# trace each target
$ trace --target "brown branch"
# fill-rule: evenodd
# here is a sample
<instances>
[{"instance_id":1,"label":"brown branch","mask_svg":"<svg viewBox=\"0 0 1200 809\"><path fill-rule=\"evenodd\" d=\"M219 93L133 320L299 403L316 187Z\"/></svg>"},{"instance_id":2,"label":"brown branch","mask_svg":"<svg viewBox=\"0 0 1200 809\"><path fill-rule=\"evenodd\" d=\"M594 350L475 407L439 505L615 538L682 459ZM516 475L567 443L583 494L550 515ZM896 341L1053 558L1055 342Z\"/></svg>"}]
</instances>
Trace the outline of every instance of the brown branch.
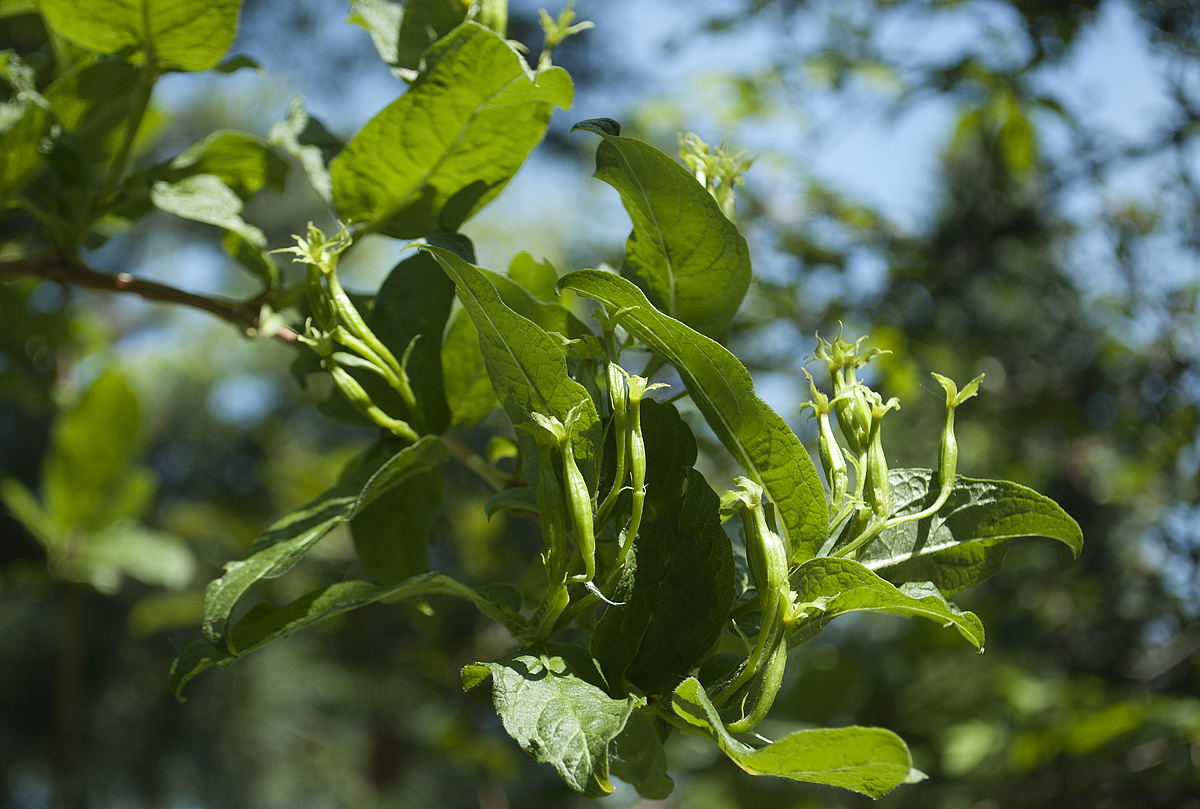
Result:
<instances>
[{"instance_id":1,"label":"brown branch","mask_svg":"<svg viewBox=\"0 0 1200 809\"><path fill-rule=\"evenodd\" d=\"M0 262L0 280L21 277L39 277L61 284L101 291L131 293L152 301L177 304L205 311L244 330L255 329L259 326L260 304L258 298L242 302L202 296L149 280L137 278L127 273L109 274L99 272L88 267L81 262L61 255L49 254ZM292 345L298 344L297 333L286 327L281 327L275 336Z\"/></svg>"}]
</instances>

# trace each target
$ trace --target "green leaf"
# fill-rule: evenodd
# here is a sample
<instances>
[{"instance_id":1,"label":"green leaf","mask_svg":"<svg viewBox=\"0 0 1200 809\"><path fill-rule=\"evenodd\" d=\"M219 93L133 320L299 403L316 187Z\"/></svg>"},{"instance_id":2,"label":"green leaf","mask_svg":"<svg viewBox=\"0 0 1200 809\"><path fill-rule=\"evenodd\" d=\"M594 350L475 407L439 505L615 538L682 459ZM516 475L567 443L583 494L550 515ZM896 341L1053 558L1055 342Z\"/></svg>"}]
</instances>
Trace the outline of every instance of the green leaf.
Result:
<instances>
[{"instance_id":1,"label":"green leaf","mask_svg":"<svg viewBox=\"0 0 1200 809\"><path fill-rule=\"evenodd\" d=\"M752 479L762 485L776 508L782 535L790 543L793 564L813 557L827 536L827 508L824 489L809 455L783 420L755 395L751 376L735 356L722 346L653 308L636 285L611 273L584 269L561 278L558 287L573 289L604 304L611 314L628 307L620 322L631 333L675 365L692 398L719 439Z\"/></svg>"},{"instance_id":2,"label":"green leaf","mask_svg":"<svg viewBox=\"0 0 1200 809\"><path fill-rule=\"evenodd\" d=\"M863 548L858 561L893 582L932 581L948 596L994 574L1002 563L1006 541L1016 537L1039 536L1060 540L1077 556L1083 545L1083 536L1077 522L1052 500L1028 488L1009 481L981 480L958 477L949 498L936 515L918 522L905 523L885 531ZM924 469L894 469L889 474L896 517L919 512L936 501L937 488L930 485L934 472ZM999 545L1000 550L984 550Z\"/></svg>"},{"instance_id":3,"label":"green leaf","mask_svg":"<svg viewBox=\"0 0 1200 809\"><path fill-rule=\"evenodd\" d=\"M876 798L881 797L899 784L922 778L918 771L913 770L909 750L896 734L884 729L857 727L797 731L757 750L741 742L727 732L699 681L689 677L676 690L672 703L675 713L691 725L705 731L736 764L752 775L771 775L795 780L841 787Z\"/></svg>"},{"instance_id":4,"label":"green leaf","mask_svg":"<svg viewBox=\"0 0 1200 809\"><path fill-rule=\"evenodd\" d=\"M634 696L621 700L611 698L603 689L592 662L581 648L552 644L546 649L520 649L495 662L465 666L462 673L465 688L470 689L491 675L493 682L493 700L507 732L537 761L551 764L570 787L586 797L601 797L612 792L608 769L610 744L622 730L638 702Z\"/></svg>"},{"instance_id":5,"label":"green leaf","mask_svg":"<svg viewBox=\"0 0 1200 809\"><path fill-rule=\"evenodd\" d=\"M65 538L66 532L49 517L33 494L25 485L15 478L6 478L0 481L0 499L14 518L18 520L43 547L50 551L59 546Z\"/></svg>"},{"instance_id":6,"label":"green leaf","mask_svg":"<svg viewBox=\"0 0 1200 809\"><path fill-rule=\"evenodd\" d=\"M409 90L366 124L331 165L335 203L340 217L397 238L416 238L438 230L454 231L502 189L544 135L553 106L570 106L573 90L568 74L558 67L532 74L521 57L502 37L474 23L465 23L432 46L425 59L425 69Z\"/></svg>"},{"instance_id":7,"label":"green leaf","mask_svg":"<svg viewBox=\"0 0 1200 809\"><path fill-rule=\"evenodd\" d=\"M636 710L630 716L622 732L614 739L610 764L612 774L635 787L642 798L658 801L665 800L673 792L674 784L667 771L668 764L663 744L652 717L645 710Z\"/></svg>"},{"instance_id":8,"label":"green leaf","mask_svg":"<svg viewBox=\"0 0 1200 809\"><path fill-rule=\"evenodd\" d=\"M504 304L521 316L535 323L547 332L557 332L569 338L575 338L592 334L591 330L566 307L557 301L546 302L535 297L522 286L510 278L480 267L482 272L495 288Z\"/></svg>"},{"instance_id":9,"label":"green leaf","mask_svg":"<svg viewBox=\"0 0 1200 809\"><path fill-rule=\"evenodd\" d=\"M367 30L381 58L392 67L394 73L410 79L428 48L463 22L471 6L458 0L409 0L402 6L390 0L351 0L352 12L346 21L360 25Z\"/></svg>"},{"instance_id":10,"label":"green leaf","mask_svg":"<svg viewBox=\"0 0 1200 809\"><path fill-rule=\"evenodd\" d=\"M76 135L84 157L94 165L106 164L116 149L118 140L127 121L137 83L138 68L123 62L104 60L79 65L53 82L46 90L46 97L59 124Z\"/></svg>"},{"instance_id":11,"label":"green leaf","mask_svg":"<svg viewBox=\"0 0 1200 809\"><path fill-rule=\"evenodd\" d=\"M641 402L640 411L647 461L645 513L647 517L653 519L667 512L678 499L697 459L697 442L691 429L681 418L674 404L663 403L647 398Z\"/></svg>"},{"instance_id":12,"label":"green leaf","mask_svg":"<svg viewBox=\"0 0 1200 809\"><path fill-rule=\"evenodd\" d=\"M375 602L395 603L408 599L434 595L447 595L470 600L486 615L507 626L517 626L521 620L512 610L441 573L433 572L416 576L391 586L381 586L362 581L341 582L316 590L285 606L277 608L264 603L258 604L232 626L226 643L216 646L206 640L193 641L176 659L171 668L169 685L173 693L182 700L181 692L186 683L210 666L227 666L237 659L270 643L332 616Z\"/></svg>"},{"instance_id":13,"label":"green leaf","mask_svg":"<svg viewBox=\"0 0 1200 809\"><path fill-rule=\"evenodd\" d=\"M51 447L42 469L41 490L46 513L62 529L78 528L86 532L99 530L112 521L111 504L119 499L136 452L140 423L137 399L124 381L113 372L106 372L96 379L84 394L75 408L56 423L51 440Z\"/></svg>"},{"instance_id":14,"label":"green leaf","mask_svg":"<svg viewBox=\"0 0 1200 809\"><path fill-rule=\"evenodd\" d=\"M751 272L749 252L745 239L701 183L677 161L646 143L612 133L611 128L584 122L573 128L594 132L603 138L596 155L596 177L615 188L634 224L621 274L639 287L655 307L702 334L715 338L724 333L738 310L749 287Z\"/></svg>"},{"instance_id":15,"label":"green leaf","mask_svg":"<svg viewBox=\"0 0 1200 809\"><path fill-rule=\"evenodd\" d=\"M169 3L150 0L38 0L38 5L48 24L56 33L94 52L112 54L133 49L153 53L155 61L162 67L191 71L205 70L217 65L235 38L240 0L173 0Z\"/></svg>"},{"instance_id":16,"label":"green leaf","mask_svg":"<svg viewBox=\"0 0 1200 809\"><path fill-rule=\"evenodd\" d=\"M444 444L437 437L426 436L392 456L376 469L371 464L358 469L327 491L303 507L280 519L255 541L247 558L226 564L223 575L209 584L206 591L203 630L206 638L213 643L221 642L217 624L225 625L235 605L247 591L261 580L280 576L289 570L323 537L336 526L352 519L365 507L389 489L412 476L429 470L448 457Z\"/></svg>"},{"instance_id":17,"label":"green leaf","mask_svg":"<svg viewBox=\"0 0 1200 809\"><path fill-rule=\"evenodd\" d=\"M909 617L923 617L946 626L954 625L964 637L982 651L984 640L984 629L981 621L972 612L963 612L948 603L931 583L909 583L898 588L852 559L824 557L811 559L800 565L790 578L798 603L807 606L808 618L797 622L792 642L799 643L814 637L836 616L854 611L874 611Z\"/></svg>"},{"instance_id":18,"label":"green leaf","mask_svg":"<svg viewBox=\"0 0 1200 809\"><path fill-rule=\"evenodd\" d=\"M277 285L279 272L274 260L264 251L268 240L260 229L245 222L242 217L245 203L262 190L283 191L288 166L265 141L243 132L220 130L169 161L133 174L126 180L118 211L125 215L138 216L144 199L162 210L184 218L222 227L227 231L223 243L230 255L265 281L270 289Z\"/></svg>"},{"instance_id":19,"label":"green leaf","mask_svg":"<svg viewBox=\"0 0 1200 809\"><path fill-rule=\"evenodd\" d=\"M49 121L47 110L49 103L34 87L34 71L10 51L2 51L0 55L0 77L13 88L13 99L0 104L0 202L19 192L41 163L44 156L39 148Z\"/></svg>"},{"instance_id":20,"label":"green leaf","mask_svg":"<svg viewBox=\"0 0 1200 809\"><path fill-rule=\"evenodd\" d=\"M535 490L529 486L521 486L503 490L491 496L485 504L485 511L489 520L496 513L500 511L513 511L537 514L537 499Z\"/></svg>"},{"instance_id":21,"label":"green leaf","mask_svg":"<svg viewBox=\"0 0 1200 809\"><path fill-rule=\"evenodd\" d=\"M537 300L552 303L557 302L559 297L555 287L559 276L549 261L536 261L529 253L522 251L515 256L510 263L508 277L523 288Z\"/></svg>"},{"instance_id":22,"label":"green leaf","mask_svg":"<svg viewBox=\"0 0 1200 809\"><path fill-rule=\"evenodd\" d=\"M273 125L268 136L269 142L279 146L298 159L316 193L328 205L333 205L333 188L328 165L344 147L342 141L328 131L319 120L309 115L304 107L302 99L296 97L290 102L287 120Z\"/></svg>"},{"instance_id":23,"label":"green leaf","mask_svg":"<svg viewBox=\"0 0 1200 809\"><path fill-rule=\"evenodd\" d=\"M608 681L615 686L628 682L649 695L670 693L717 641L735 596L732 548L721 526L719 513L720 499L698 471L689 471L686 494L676 500L662 517L642 524L613 597L616 604L608 607L594 630L591 648Z\"/></svg>"},{"instance_id":24,"label":"green leaf","mask_svg":"<svg viewBox=\"0 0 1200 809\"><path fill-rule=\"evenodd\" d=\"M451 426L457 428L471 427L478 423L499 403L489 378L477 330L470 316L465 312L460 312L454 319L446 334L442 349L442 362L446 399L451 412Z\"/></svg>"},{"instance_id":25,"label":"green leaf","mask_svg":"<svg viewBox=\"0 0 1200 809\"><path fill-rule=\"evenodd\" d=\"M443 248L428 247L429 251L456 285L459 298L479 333L482 352L493 387L514 426L533 423L530 413L535 412L565 420L568 412L578 404L583 406L572 436L576 459L591 491L595 491L601 435L599 419L592 401L585 388L568 375L565 355L559 343L533 322L521 316L505 305L495 287L483 271ZM536 480L537 453L530 435L519 432L527 480Z\"/></svg>"},{"instance_id":26,"label":"green leaf","mask_svg":"<svg viewBox=\"0 0 1200 809\"><path fill-rule=\"evenodd\" d=\"M150 585L175 590L181 589L190 583L195 569L195 560L191 551L183 540L172 534L147 528L132 521L119 521L92 535L83 543L80 555L69 562L71 578L88 582L102 593L111 594L119 590L124 575Z\"/></svg>"},{"instance_id":27,"label":"green leaf","mask_svg":"<svg viewBox=\"0 0 1200 809\"><path fill-rule=\"evenodd\" d=\"M382 584L394 584L428 570L426 536L430 526L440 510L442 498L442 477L436 468L410 477L402 484L381 495L372 503L361 510L349 523L356 553L366 569Z\"/></svg>"},{"instance_id":28,"label":"green leaf","mask_svg":"<svg viewBox=\"0 0 1200 809\"><path fill-rule=\"evenodd\" d=\"M243 69L249 69L257 71L262 70L261 64L256 60L245 54L240 54L226 58L216 65L214 69L220 73L229 74L236 72Z\"/></svg>"}]
</instances>

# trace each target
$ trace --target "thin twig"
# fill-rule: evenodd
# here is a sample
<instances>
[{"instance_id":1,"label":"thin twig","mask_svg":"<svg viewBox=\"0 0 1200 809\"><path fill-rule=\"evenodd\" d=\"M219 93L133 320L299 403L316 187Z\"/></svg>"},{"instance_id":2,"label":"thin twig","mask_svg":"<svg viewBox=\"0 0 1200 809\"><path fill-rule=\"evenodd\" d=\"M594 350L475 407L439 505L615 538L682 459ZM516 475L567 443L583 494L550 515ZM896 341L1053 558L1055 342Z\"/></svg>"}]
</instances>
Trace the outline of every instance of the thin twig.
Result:
<instances>
[{"instance_id":1,"label":"thin twig","mask_svg":"<svg viewBox=\"0 0 1200 809\"><path fill-rule=\"evenodd\" d=\"M48 254L42 256L30 257L0 262L0 280L22 277L39 277L61 284L102 291L131 293L152 301L178 304L205 311L244 330L259 328L260 302L257 298L243 302L207 297L148 280L135 277L127 273L109 274L98 272L78 261L62 255ZM298 345L297 334L288 327L280 327L274 336L292 345Z\"/></svg>"}]
</instances>

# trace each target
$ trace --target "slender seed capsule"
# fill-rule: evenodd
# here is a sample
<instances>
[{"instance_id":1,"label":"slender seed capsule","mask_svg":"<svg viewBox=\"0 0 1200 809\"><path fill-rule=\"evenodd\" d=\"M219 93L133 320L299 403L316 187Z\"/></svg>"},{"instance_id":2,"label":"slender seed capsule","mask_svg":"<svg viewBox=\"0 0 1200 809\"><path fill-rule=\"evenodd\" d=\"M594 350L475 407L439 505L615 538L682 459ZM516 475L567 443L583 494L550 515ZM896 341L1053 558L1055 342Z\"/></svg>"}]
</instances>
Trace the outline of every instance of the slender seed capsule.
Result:
<instances>
[{"instance_id":1,"label":"slender seed capsule","mask_svg":"<svg viewBox=\"0 0 1200 809\"><path fill-rule=\"evenodd\" d=\"M626 538L618 557L618 565L623 562L640 527L643 516L646 488L645 480L647 464L645 445L640 416L641 402L645 394L651 390L668 387L662 383L649 384L646 378L638 376L631 376L627 379L629 436L629 464L632 490L630 519L626 531Z\"/></svg>"},{"instance_id":2,"label":"slender seed capsule","mask_svg":"<svg viewBox=\"0 0 1200 809\"><path fill-rule=\"evenodd\" d=\"M532 413L533 425L520 425L520 429L533 435L538 446L538 469L537 494L539 517L547 554L546 561L551 587L561 584L565 578L567 564L566 517L567 502L555 468L554 453L561 450L566 434L565 428L558 419L538 413Z\"/></svg>"},{"instance_id":3,"label":"slender seed capsule","mask_svg":"<svg viewBox=\"0 0 1200 809\"><path fill-rule=\"evenodd\" d=\"M969 383L959 392L954 382L948 378L933 372L932 377L942 386L946 393L946 410L945 421L940 443L939 454L938 479L940 488L937 507L944 503L955 485L958 449L954 428L954 420L956 408L977 393L979 386L984 377L980 375Z\"/></svg>"},{"instance_id":4,"label":"slender seed capsule","mask_svg":"<svg viewBox=\"0 0 1200 809\"><path fill-rule=\"evenodd\" d=\"M409 441L415 441L420 437L408 423L391 417L374 404L370 397L355 378L340 366L334 365L330 370L335 383L341 392L353 407L377 425Z\"/></svg>"},{"instance_id":5,"label":"slender seed capsule","mask_svg":"<svg viewBox=\"0 0 1200 809\"><path fill-rule=\"evenodd\" d=\"M585 582L590 582L594 579L596 571L595 560L595 547L593 502L586 482L575 460L571 434L582 408L582 403L573 407L566 419L564 438L561 443L564 469L564 482L575 535L575 544L583 559L585 567Z\"/></svg>"},{"instance_id":6,"label":"slender seed capsule","mask_svg":"<svg viewBox=\"0 0 1200 809\"><path fill-rule=\"evenodd\" d=\"M849 478L846 460L833 432L829 419L832 406L827 396L818 390L811 375L805 369L804 373L809 378L813 400L805 403L800 408L811 407L818 420L819 435L818 440L819 455L827 482L830 487L830 507L837 509L846 498Z\"/></svg>"},{"instance_id":7,"label":"slender seed capsule","mask_svg":"<svg viewBox=\"0 0 1200 809\"><path fill-rule=\"evenodd\" d=\"M831 343L817 335L818 345L813 357L827 363L832 379L835 402L834 411L849 448L856 454L861 455L869 446L872 421L872 410L869 390L858 382L856 370L874 358L888 352L872 347L860 352L860 347L866 336L862 337L853 344L843 341L840 333Z\"/></svg>"},{"instance_id":8,"label":"slender seed capsule","mask_svg":"<svg viewBox=\"0 0 1200 809\"><path fill-rule=\"evenodd\" d=\"M885 519L892 513L892 500L888 475L888 467L882 444L882 418L890 409L899 409L899 401L894 397L885 404L877 392L871 391L872 419L870 444L867 450L865 493L865 500L877 517Z\"/></svg>"},{"instance_id":9,"label":"slender seed capsule","mask_svg":"<svg viewBox=\"0 0 1200 809\"><path fill-rule=\"evenodd\" d=\"M625 378L628 374L615 363L610 361L607 366L607 384L612 416L612 425L615 441L615 452L616 468L612 486L596 513L599 525L605 523L624 485L627 471L627 450L629 441L627 412L628 394Z\"/></svg>"}]
</instances>

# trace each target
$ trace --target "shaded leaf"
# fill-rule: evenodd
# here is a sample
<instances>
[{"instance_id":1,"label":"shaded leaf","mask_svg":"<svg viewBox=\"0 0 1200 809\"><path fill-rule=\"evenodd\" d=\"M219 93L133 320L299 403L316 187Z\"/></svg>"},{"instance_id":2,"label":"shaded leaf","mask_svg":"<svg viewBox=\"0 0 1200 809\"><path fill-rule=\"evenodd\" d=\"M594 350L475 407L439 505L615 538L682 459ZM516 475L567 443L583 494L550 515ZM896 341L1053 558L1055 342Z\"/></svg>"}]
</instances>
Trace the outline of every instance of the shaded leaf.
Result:
<instances>
[{"instance_id":1,"label":"shaded leaf","mask_svg":"<svg viewBox=\"0 0 1200 809\"><path fill-rule=\"evenodd\" d=\"M223 575L209 584L206 593L202 631L211 643L221 642L217 626L226 624L235 605L248 590L263 579L278 577L289 570L323 537L337 525L349 521L376 498L407 478L433 468L447 457L445 446L437 437L427 436L392 456L376 468L372 465L361 467L305 506L280 519L255 541L246 559L226 563Z\"/></svg>"},{"instance_id":2,"label":"shaded leaf","mask_svg":"<svg viewBox=\"0 0 1200 809\"><path fill-rule=\"evenodd\" d=\"M751 267L747 242L701 183L677 161L648 144L612 133L611 127L584 122L573 128L594 132L603 138L596 155L596 177L615 188L634 224L620 273L638 286L656 308L701 333L714 338L724 333L738 310L749 287Z\"/></svg>"},{"instance_id":3,"label":"shaded leaf","mask_svg":"<svg viewBox=\"0 0 1200 809\"><path fill-rule=\"evenodd\" d=\"M792 575L791 580L797 603L818 605L807 607L808 618L797 622L792 642L799 643L814 637L836 616L854 611L874 611L909 617L923 617L946 626L954 625L964 637L982 651L984 640L984 628L977 616L970 612L963 612L948 603L931 583L910 583L898 588L852 559L824 557L811 559L800 565Z\"/></svg>"},{"instance_id":4,"label":"shaded leaf","mask_svg":"<svg viewBox=\"0 0 1200 809\"><path fill-rule=\"evenodd\" d=\"M745 367L724 347L653 308L636 285L611 273L584 269L565 276L558 284L601 302L612 313L628 307L620 323L645 344L668 359L678 370L691 396L713 431L750 477L763 486L777 510L781 532L791 546L793 564L812 558L826 539L828 516L824 490L811 459L796 436L779 416L755 395L752 381Z\"/></svg>"},{"instance_id":5,"label":"shaded leaf","mask_svg":"<svg viewBox=\"0 0 1200 809\"><path fill-rule=\"evenodd\" d=\"M119 590L124 575L149 585L178 590L190 584L195 568L195 558L183 539L169 533L150 529L131 521L119 521L90 536L82 545L81 552L77 558L71 559L69 567L72 578L86 581L102 593L111 594Z\"/></svg>"},{"instance_id":6,"label":"shaded leaf","mask_svg":"<svg viewBox=\"0 0 1200 809\"><path fill-rule=\"evenodd\" d=\"M514 629L520 625L520 618L510 609L441 573L433 572L416 576L391 586L382 586L363 581L340 582L314 591L280 608L263 603L258 604L232 626L225 643L215 645L206 640L195 641L183 650L172 665L169 681L172 692L182 700L181 692L186 683L211 666L226 666L246 654L331 616L375 602L396 603L407 599L432 595L449 595L469 600L487 616Z\"/></svg>"},{"instance_id":7,"label":"shaded leaf","mask_svg":"<svg viewBox=\"0 0 1200 809\"><path fill-rule=\"evenodd\" d=\"M495 662L465 666L462 673L465 688L470 689L491 675L493 682L493 700L507 732L537 761L551 764L570 787L586 797L600 797L612 792L608 769L610 743L620 733L637 704L636 698L613 699L599 686L599 677L586 653L580 648L552 644L546 649L520 649Z\"/></svg>"},{"instance_id":8,"label":"shaded leaf","mask_svg":"<svg viewBox=\"0 0 1200 809\"><path fill-rule=\"evenodd\" d=\"M535 490L529 486L520 486L503 490L491 496L485 504L485 512L489 519L499 511L512 511L537 513L537 499Z\"/></svg>"},{"instance_id":9,"label":"shaded leaf","mask_svg":"<svg viewBox=\"0 0 1200 809\"><path fill-rule=\"evenodd\" d=\"M559 296L556 290L557 274L553 266L547 261L537 261L528 253L522 250L510 262L508 277L524 289L537 300L547 302L557 302Z\"/></svg>"},{"instance_id":10,"label":"shaded leaf","mask_svg":"<svg viewBox=\"0 0 1200 809\"><path fill-rule=\"evenodd\" d=\"M686 494L676 500L661 518L644 523L636 538L613 597L616 604L606 608L592 636L592 650L608 681L615 686L629 682L647 695L670 693L717 641L733 601L733 558L729 542L722 529L719 513L720 499L698 471L690 470Z\"/></svg>"},{"instance_id":11,"label":"shaded leaf","mask_svg":"<svg viewBox=\"0 0 1200 809\"><path fill-rule=\"evenodd\" d=\"M436 43L427 54L424 72L405 93L366 124L331 165L335 204L341 217L398 238L416 238L438 230L454 231L501 190L544 134L552 108L571 104L572 86L566 72L557 67L535 74L529 71L522 58L502 37L476 24L467 22Z\"/></svg>"},{"instance_id":12,"label":"shaded leaf","mask_svg":"<svg viewBox=\"0 0 1200 809\"><path fill-rule=\"evenodd\" d=\"M622 732L614 739L610 764L612 774L635 787L640 796L648 800L665 800L673 792L674 784L667 771L668 762L662 742L652 717L642 710L636 710L630 716Z\"/></svg>"},{"instance_id":13,"label":"shaded leaf","mask_svg":"<svg viewBox=\"0 0 1200 809\"><path fill-rule=\"evenodd\" d=\"M1028 488L1009 481L980 480L958 477L949 498L934 517L901 525L883 532L864 547L858 559L868 568L896 583L911 581L933 581L947 596L985 579L999 570L1005 550L985 551L988 546L1005 545L1008 539L1027 536L1042 536L1062 541L1076 556L1082 550L1083 538L1079 525L1052 500ZM930 485L934 472L924 469L894 469L889 474L896 517L919 512L936 500L937 488ZM969 542L977 548L964 549Z\"/></svg>"},{"instance_id":14,"label":"shaded leaf","mask_svg":"<svg viewBox=\"0 0 1200 809\"><path fill-rule=\"evenodd\" d=\"M350 528L357 556L373 577L384 584L394 584L428 570L426 538L430 526L441 508L442 494L442 479L439 471L435 468L409 477L401 484L384 493L363 509L350 521Z\"/></svg>"},{"instance_id":15,"label":"shaded leaf","mask_svg":"<svg viewBox=\"0 0 1200 809\"><path fill-rule=\"evenodd\" d=\"M896 734L884 729L857 727L797 731L758 749L742 743L728 733L698 680L689 677L676 690L672 703L675 713L691 725L705 731L736 764L752 775L771 775L795 780L841 787L876 798L881 797L897 785L924 777L913 769L909 752L905 744Z\"/></svg>"},{"instance_id":16,"label":"shaded leaf","mask_svg":"<svg viewBox=\"0 0 1200 809\"><path fill-rule=\"evenodd\" d=\"M456 316L446 334L442 349L442 361L446 399L451 412L451 426L457 428L473 426L483 419L499 403L488 375L477 330L470 316L464 311Z\"/></svg>"}]
</instances>

